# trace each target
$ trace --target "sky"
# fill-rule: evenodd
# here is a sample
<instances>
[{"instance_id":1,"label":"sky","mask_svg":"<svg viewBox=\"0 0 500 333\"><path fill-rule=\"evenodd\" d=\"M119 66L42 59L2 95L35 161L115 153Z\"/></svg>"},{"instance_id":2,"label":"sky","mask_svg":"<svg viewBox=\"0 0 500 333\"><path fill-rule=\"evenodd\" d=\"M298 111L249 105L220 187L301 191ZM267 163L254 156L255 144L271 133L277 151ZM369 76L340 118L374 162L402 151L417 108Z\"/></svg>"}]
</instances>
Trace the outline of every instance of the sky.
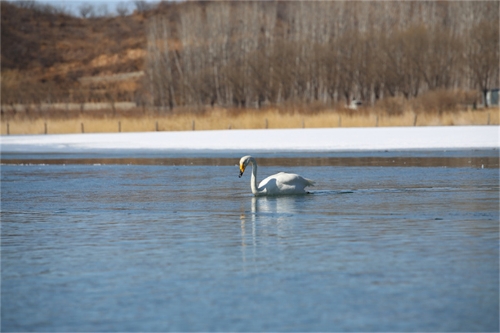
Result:
<instances>
[{"instance_id":1,"label":"sky","mask_svg":"<svg viewBox=\"0 0 500 333\"><path fill-rule=\"evenodd\" d=\"M97 16L106 11L112 15L116 15L116 8L117 4L124 5L128 8L130 14L136 7L133 0L83 0L35 0L35 2L45 4L49 4L55 7L62 8L66 9L67 11L76 16L80 16L79 12L79 8L84 4L88 4L92 5L95 9ZM145 0L146 2L151 3L156 3L160 0Z\"/></svg>"}]
</instances>

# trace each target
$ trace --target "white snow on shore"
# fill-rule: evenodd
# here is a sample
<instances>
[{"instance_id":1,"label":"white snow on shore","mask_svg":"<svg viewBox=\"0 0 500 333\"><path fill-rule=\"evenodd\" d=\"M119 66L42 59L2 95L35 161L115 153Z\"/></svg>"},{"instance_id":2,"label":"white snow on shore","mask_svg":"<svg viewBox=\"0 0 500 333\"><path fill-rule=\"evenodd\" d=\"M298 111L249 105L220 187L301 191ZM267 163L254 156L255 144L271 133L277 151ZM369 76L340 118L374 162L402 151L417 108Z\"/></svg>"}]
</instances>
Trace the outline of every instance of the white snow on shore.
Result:
<instances>
[{"instance_id":1,"label":"white snow on shore","mask_svg":"<svg viewBox=\"0 0 500 333\"><path fill-rule=\"evenodd\" d=\"M407 127L298 129L237 130L127 133L42 135L1 136L1 152L31 152L35 153L50 152L67 152L101 150L142 149L140 150L246 150L283 151L335 151L378 150L435 149L464 149L499 148L499 126L450 126L446 127Z\"/></svg>"}]
</instances>

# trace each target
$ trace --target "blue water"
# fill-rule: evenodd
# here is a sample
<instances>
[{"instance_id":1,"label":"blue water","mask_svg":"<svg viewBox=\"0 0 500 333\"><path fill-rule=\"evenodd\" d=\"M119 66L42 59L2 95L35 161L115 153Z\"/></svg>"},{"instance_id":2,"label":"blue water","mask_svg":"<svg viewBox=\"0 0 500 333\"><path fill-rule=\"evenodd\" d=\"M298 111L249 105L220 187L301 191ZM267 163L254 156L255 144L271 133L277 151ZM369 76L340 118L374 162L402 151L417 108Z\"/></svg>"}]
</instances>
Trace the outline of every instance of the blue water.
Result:
<instances>
[{"instance_id":1,"label":"blue water","mask_svg":"<svg viewBox=\"0 0 500 333\"><path fill-rule=\"evenodd\" d=\"M294 171L317 182L313 195L267 198L255 198L250 195L249 173L239 179L237 166L185 165L2 165L1 170L1 331L472 331L499 331L499 168L445 167L263 166L259 168L259 178L280 171Z\"/></svg>"}]
</instances>

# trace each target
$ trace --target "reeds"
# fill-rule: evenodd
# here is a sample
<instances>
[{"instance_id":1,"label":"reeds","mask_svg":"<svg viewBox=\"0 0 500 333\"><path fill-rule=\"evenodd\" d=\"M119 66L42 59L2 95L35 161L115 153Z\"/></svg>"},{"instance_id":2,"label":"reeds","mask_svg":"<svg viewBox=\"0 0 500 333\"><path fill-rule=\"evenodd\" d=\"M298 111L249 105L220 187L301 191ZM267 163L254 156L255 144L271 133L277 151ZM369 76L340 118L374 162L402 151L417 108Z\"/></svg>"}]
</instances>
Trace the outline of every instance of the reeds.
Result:
<instances>
[{"instance_id":1,"label":"reeds","mask_svg":"<svg viewBox=\"0 0 500 333\"><path fill-rule=\"evenodd\" d=\"M471 125L499 125L499 113L497 108L448 112L420 112L408 111L396 112L373 109L350 110L346 109L332 110L327 109L313 112L298 109L297 110L271 108L256 110L228 109L220 109L198 110L197 112L179 111L172 113L161 113L139 109L114 113L110 112L106 113L88 112L63 116L59 113L34 116L22 114L3 116L1 120L1 135L36 134L91 133L104 133L158 131L226 130L239 129L316 128L353 127L426 126Z\"/></svg>"}]
</instances>

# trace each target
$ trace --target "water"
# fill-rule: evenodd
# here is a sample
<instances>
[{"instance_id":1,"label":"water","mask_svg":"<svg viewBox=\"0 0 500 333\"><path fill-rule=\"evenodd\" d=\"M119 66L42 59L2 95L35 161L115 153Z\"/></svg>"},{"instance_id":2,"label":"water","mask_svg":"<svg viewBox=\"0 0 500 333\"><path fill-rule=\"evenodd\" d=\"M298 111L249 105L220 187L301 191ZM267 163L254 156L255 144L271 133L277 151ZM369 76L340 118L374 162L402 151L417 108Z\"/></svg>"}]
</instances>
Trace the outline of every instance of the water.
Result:
<instances>
[{"instance_id":1,"label":"water","mask_svg":"<svg viewBox=\"0 0 500 333\"><path fill-rule=\"evenodd\" d=\"M373 166L372 156L345 156L356 160L325 160L318 153L308 165L295 165L294 160L305 156L300 154L263 158L258 178L280 171L294 171L314 180L318 183L312 195L255 199L250 193L249 173L239 179L236 164L241 156L218 156L215 162L208 157L185 159L135 160L130 156L118 156L114 161L63 156L65 164L53 157L5 156L1 170L2 238L1 331L499 331L499 192L498 151L474 153L465 151L449 157L439 153L389 156L377 154L383 166Z\"/></svg>"}]
</instances>

